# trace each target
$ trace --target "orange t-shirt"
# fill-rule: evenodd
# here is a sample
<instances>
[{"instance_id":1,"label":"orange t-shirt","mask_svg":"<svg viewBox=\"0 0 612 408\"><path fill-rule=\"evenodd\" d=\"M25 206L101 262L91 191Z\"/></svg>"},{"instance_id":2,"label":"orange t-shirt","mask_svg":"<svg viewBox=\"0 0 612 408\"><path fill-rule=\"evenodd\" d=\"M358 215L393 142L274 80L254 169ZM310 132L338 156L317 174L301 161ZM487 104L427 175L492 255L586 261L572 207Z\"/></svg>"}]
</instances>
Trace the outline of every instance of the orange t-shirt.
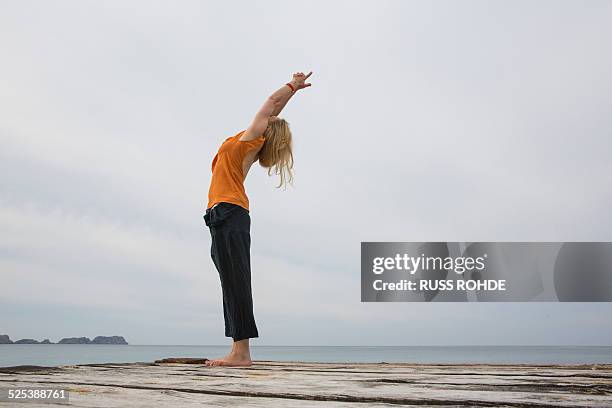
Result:
<instances>
[{"instance_id":1,"label":"orange t-shirt","mask_svg":"<svg viewBox=\"0 0 612 408\"><path fill-rule=\"evenodd\" d=\"M243 130L234 136L226 139L219 149L212 162L212 177L208 195L208 202L207 209L220 202L225 202L235 204L249 210L249 201L245 191L244 185L243 162L247 153L255 149L259 150L263 145L265 140L263 135L251 141L240 141L239 139L245 131Z\"/></svg>"}]
</instances>

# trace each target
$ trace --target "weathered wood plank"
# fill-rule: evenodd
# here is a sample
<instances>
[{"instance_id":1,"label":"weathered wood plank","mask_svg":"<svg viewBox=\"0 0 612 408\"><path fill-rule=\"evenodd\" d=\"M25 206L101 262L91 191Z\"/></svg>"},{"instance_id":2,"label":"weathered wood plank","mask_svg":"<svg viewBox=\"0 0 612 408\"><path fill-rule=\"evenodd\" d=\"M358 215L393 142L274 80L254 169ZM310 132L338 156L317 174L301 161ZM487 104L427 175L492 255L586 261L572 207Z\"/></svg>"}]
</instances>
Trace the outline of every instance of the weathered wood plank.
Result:
<instances>
[{"instance_id":1,"label":"weathered wood plank","mask_svg":"<svg viewBox=\"0 0 612 408\"><path fill-rule=\"evenodd\" d=\"M306 407L412 406L427 407L453 406L458 407L612 407L612 365L456 365L396 364L392 363L359 364L285 362L258 361L250 368L208 367L204 365L205 359L170 359L154 363L100 364L65 366L54 368L34 367L0 368L0 387L50 386L70 388L72 407L118 407L159 406L178 407L201 406ZM46 408L51 404L39 404Z\"/></svg>"}]
</instances>

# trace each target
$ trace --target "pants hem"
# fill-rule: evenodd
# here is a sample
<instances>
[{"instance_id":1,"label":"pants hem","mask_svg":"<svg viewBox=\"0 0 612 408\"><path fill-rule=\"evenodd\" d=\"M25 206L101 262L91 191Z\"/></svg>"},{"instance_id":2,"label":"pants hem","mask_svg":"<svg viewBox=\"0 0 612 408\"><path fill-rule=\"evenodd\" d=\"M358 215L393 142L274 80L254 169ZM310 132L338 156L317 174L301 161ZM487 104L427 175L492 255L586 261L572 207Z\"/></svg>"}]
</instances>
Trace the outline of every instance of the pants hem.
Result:
<instances>
[{"instance_id":1,"label":"pants hem","mask_svg":"<svg viewBox=\"0 0 612 408\"><path fill-rule=\"evenodd\" d=\"M240 335L236 336L226 335L226 337L230 337L235 341L240 341L246 339L253 338L257 338L259 337L258 334L253 334L251 335Z\"/></svg>"}]
</instances>

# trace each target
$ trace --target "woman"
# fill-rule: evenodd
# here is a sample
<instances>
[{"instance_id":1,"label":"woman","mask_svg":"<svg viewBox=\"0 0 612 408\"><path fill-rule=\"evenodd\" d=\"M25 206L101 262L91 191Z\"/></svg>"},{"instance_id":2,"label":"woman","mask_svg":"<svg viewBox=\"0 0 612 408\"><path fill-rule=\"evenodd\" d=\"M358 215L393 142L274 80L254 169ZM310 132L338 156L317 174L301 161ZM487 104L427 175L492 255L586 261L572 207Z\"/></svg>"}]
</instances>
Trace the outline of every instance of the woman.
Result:
<instances>
[{"instance_id":1,"label":"woman","mask_svg":"<svg viewBox=\"0 0 612 408\"><path fill-rule=\"evenodd\" d=\"M300 72L293 75L292 80L273 93L265 102L248 128L225 140L212 162L212 177L208 196L209 200L204 218L211 234L211 257L219 273L223 296L223 307L225 326L225 336L233 338L233 346L229 354L223 358L207 361L208 366L249 366L252 364L248 340L259 336L253 313L250 262L250 226L249 201L244 188L244 181L251 166L257 160L271 175L273 171L280 176L280 186L292 181L292 171L293 162L291 133L287 122L277 117L289 100L299 90L312 85L305 82L313 72L306 75Z\"/></svg>"}]
</instances>

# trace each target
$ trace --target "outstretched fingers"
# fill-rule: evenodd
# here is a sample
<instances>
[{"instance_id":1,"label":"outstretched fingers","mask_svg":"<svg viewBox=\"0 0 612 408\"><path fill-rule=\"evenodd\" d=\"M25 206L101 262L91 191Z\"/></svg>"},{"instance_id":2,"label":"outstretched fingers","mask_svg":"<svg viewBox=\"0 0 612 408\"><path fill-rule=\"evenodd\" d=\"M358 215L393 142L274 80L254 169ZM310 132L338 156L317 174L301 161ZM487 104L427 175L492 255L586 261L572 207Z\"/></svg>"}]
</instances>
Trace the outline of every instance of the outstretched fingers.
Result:
<instances>
[{"instance_id":1,"label":"outstretched fingers","mask_svg":"<svg viewBox=\"0 0 612 408\"><path fill-rule=\"evenodd\" d=\"M312 85L313 84L304 82L311 76L313 72L311 71L306 75L302 72L298 72L294 74L293 75L294 80L296 80L298 89L301 89L312 86Z\"/></svg>"},{"instance_id":2,"label":"outstretched fingers","mask_svg":"<svg viewBox=\"0 0 612 408\"><path fill-rule=\"evenodd\" d=\"M308 79L312 74L314 72L310 71L304 78L304 81ZM304 83L304 87L309 87L313 84L309 83Z\"/></svg>"}]
</instances>

